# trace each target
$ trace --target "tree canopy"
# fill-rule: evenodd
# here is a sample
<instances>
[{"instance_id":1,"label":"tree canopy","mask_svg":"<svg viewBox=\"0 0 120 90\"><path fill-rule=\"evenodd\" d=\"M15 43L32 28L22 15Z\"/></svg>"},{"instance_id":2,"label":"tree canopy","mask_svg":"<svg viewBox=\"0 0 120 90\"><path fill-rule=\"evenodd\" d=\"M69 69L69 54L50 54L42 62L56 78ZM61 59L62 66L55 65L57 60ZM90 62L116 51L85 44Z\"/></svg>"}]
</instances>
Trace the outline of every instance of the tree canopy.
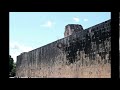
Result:
<instances>
[{"instance_id":1,"label":"tree canopy","mask_svg":"<svg viewBox=\"0 0 120 90\"><path fill-rule=\"evenodd\" d=\"M13 57L12 59L11 55L9 55L9 77L14 77L15 75L16 64L14 62Z\"/></svg>"}]
</instances>

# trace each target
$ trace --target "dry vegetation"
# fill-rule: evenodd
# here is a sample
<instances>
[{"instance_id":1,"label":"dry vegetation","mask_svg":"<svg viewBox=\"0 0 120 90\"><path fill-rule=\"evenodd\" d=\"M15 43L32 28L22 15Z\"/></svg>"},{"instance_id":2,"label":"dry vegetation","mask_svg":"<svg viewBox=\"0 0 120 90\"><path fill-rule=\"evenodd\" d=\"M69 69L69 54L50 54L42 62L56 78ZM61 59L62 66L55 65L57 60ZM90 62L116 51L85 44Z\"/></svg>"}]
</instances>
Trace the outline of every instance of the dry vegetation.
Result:
<instances>
[{"instance_id":1,"label":"dry vegetation","mask_svg":"<svg viewBox=\"0 0 120 90\"><path fill-rule=\"evenodd\" d=\"M111 66L110 61L109 63L107 59L105 60L101 60L101 57L100 56L96 56L96 60L89 60L89 58L87 57L85 58L84 56L78 59L81 59L76 62L72 64L68 65L67 66L66 62L67 64L66 59L65 57L61 59L64 61L61 61L59 60L61 56L56 58L59 59L55 62L54 63L52 62L50 63L53 63L52 67L45 65L47 66L41 65L41 67L40 68L35 70L35 73L32 73L32 76L30 77L34 76L42 78L110 78L111 76ZM64 54L63 56L65 56Z\"/></svg>"}]
</instances>

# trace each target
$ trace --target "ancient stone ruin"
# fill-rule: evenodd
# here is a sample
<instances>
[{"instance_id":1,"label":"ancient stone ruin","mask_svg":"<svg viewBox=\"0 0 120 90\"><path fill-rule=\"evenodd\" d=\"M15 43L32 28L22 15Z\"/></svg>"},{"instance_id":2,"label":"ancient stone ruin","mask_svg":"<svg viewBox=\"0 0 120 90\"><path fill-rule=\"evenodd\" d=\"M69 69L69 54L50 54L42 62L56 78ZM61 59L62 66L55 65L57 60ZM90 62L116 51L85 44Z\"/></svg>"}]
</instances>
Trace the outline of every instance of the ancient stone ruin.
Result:
<instances>
[{"instance_id":1,"label":"ancient stone ruin","mask_svg":"<svg viewBox=\"0 0 120 90\"><path fill-rule=\"evenodd\" d=\"M68 65L66 67L75 63L79 61L82 62L78 65L84 65L83 63L85 63L87 67L87 65L93 64L92 62L99 59L96 58L100 58L100 60L104 60L104 63L110 63L111 59L111 20L108 20L94 26L88 28L84 30L82 26L77 24L68 24L65 28L64 38L58 40L41 47L38 48L28 52L24 52L17 56L16 75L18 77L42 77L41 74L42 73L44 78L45 77L49 76L53 73L58 71L59 70L63 69L62 68L58 68L59 69L56 71L55 69L53 70L54 65L55 67L56 62L59 62L59 64L57 64L57 67L63 63L64 63L63 66L64 69L64 65ZM48 70L42 72L43 68ZM90 64L87 64L88 61L91 62ZM75 77L78 77L78 73L77 73ZM47 76L45 76L46 74L44 73L47 73ZM61 72L60 75L62 76ZM100 62L99 60L98 63ZM75 71L74 69L73 72Z\"/></svg>"}]
</instances>

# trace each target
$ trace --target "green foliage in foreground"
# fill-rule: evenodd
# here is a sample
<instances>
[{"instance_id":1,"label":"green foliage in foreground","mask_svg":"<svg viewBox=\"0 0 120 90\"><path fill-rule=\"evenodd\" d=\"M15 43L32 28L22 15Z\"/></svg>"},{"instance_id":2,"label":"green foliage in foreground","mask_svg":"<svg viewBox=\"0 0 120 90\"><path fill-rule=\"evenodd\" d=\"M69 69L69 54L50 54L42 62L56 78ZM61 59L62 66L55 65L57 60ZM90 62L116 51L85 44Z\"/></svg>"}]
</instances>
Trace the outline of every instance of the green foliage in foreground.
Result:
<instances>
[{"instance_id":1,"label":"green foliage in foreground","mask_svg":"<svg viewBox=\"0 0 120 90\"><path fill-rule=\"evenodd\" d=\"M15 75L16 64L14 62L13 57L12 59L11 55L9 55L9 77L14 77Z\"/></svg>"}]
</instances>

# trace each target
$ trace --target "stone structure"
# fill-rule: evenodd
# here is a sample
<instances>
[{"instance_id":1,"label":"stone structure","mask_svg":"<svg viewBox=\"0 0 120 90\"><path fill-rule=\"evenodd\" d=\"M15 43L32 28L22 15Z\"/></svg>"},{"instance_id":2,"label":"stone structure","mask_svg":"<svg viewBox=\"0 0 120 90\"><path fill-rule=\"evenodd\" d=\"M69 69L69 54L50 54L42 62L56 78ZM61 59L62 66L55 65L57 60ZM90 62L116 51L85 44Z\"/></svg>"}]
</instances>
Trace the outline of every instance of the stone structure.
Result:
<instances>
[{"instance_id":1,"label":"stone structure","mask_svg":"<svg viewBox=\"0 0 120 90\"><path fill-rule=\"evenodd\" d=\"M17 57L17 58L16 77L34 77L38 75L31 76L34 75L31 73L34 73L38 71L42 68L46 66L52 67L53 66L55 61L59 60L66 60L70 63L74 63L77 59L77 56L80 56L80 58L82 54L84 54L92 60L95 60L95 56L97 55L101 56L102 59L105 59L107 54L108 56L109 54L109 60L111 60L111 20L108 20L106 21L91 27L84 30L83 29L81 25L78 25L70 24L65 27L65 31L64 35L65 37L41 47L33 50L29 52L25 52L18 56Z\"/></svg>"},{"instance_id":2,"label":"stone structure","mask_svg":"<svg viewBox=\"0 0 120 90\"><path fill-rule=\"evenodd\" d=\"M69 24L66 26L65 27L64 37L67 37L68 36L76 33L83 30L83 27L81 25L75 24Z\"/></svg>"}]
</instances>

